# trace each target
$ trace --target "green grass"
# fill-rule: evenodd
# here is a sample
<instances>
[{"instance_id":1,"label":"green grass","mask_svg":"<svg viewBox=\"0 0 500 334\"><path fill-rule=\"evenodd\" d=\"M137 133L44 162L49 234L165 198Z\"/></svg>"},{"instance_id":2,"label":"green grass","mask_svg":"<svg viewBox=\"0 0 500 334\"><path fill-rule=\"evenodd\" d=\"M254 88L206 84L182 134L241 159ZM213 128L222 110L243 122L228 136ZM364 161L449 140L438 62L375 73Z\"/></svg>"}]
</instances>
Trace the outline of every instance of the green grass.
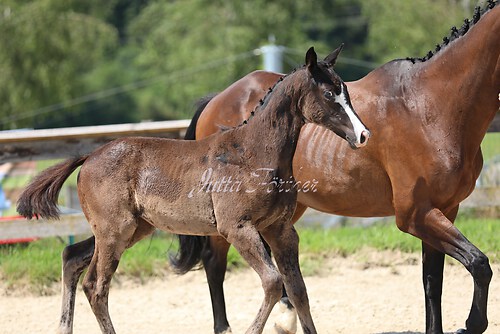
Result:
<instances>
[{"instance_id":1,"label":"green grass","mask_svg":"<svg viewBox=\"0 0 500 334\"><path fill-rule=\"evenodd\" d=\"M304 228L299 231L301 253L310 253L333 252L337 253L343 256L348 256L358 251L364 247L372 248L375 250L396 250L408 253L421 251L421 241L413 236L403 233L397 228L395 224L384 224L382 225L375 225L369 228L361 227L343 227L331 229L308 229ZM475 244L489 256L491 260L496 262L500 261L500 228L500 220L487 218L459 218L455 224L469 240Z\"/></svg>"},{"instance_id":2,"label":"green grass","mask_svg":"<svg viewBox=\"0 0 500 334\"><path fill-rule=\"evenodd\" d=\"M481 144L481 148L483 155L484 162L489 160L495 156L499 156L500 154L500 145L497 144L500 142L500 132L490 132L492 133L487 133Z\"/></svg>"},{"instance_id":3,"label":"green grass","mask_svg":"<svg viewBox=\"0 0 500 334\"><path fill-rule=\"evenodd\" d=\"M40 294L50 293L51 286L60 279L61 267L61 251L64 245L56 238L43 239L26 245L5 245L0 248L0 277L5 285L9 288L22 288L27 287L31 291Z\"/></svg>"},{"instance_id":4,"label":"green grass","mask_svg":"<svg viewBox=\"0 0 500 334\"><path fill-rule=\"evenodd\" d=\"M420 253L420 244L419 240L398 230L394 224L383 224L367 228L359 227L342 227L331 229L309 228L299 228L301 261L301 267L304 275L315 275L323 265L325 260L333 256L351 256L362 250L387 251L398 251L408 253ZM0 247L0 278L7 287L26 289L38 294L54 293L54 283L60 281L61 253L65 245L59 238L47 238L25 245L12 245ZM128 277L142 282L150 277L162 276L169 270L168 254L177 252L177 244L172 236L161 232L140 242L124 253L117 272L117 277ZM460 230L490 258L491 262L500 263L500 219L482 219L465 217L457 220L456 224ZM233 270L247 266L237 252L231 247L228 257L228 269Z\"/></svg>"},{"instance_id":5,"label":"green grass","mask_svg":"<svg viewBox=\"0 0 500 334\"><path fill-rule=\"evenodd\" d=\"M170 253L175 253L178 247L171 236L159 233L151 238L147 238L138 243L132 248L126 251L123 255L118 269L116 274L126 276L143 281L147 278L163 275L168 268L168 257Z\"/></svg>"}]
</instances>

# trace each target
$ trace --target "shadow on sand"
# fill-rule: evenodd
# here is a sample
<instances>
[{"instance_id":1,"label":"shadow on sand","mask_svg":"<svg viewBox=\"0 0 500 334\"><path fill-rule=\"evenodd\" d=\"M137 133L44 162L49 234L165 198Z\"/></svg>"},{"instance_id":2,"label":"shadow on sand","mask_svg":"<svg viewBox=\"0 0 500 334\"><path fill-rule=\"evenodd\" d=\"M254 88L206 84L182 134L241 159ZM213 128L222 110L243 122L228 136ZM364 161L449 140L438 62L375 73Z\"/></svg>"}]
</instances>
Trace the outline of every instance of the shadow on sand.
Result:
<instances>
[{"instance_id":1,"label":"shadow on sand","mask_svg":"<svg viewBox=\"0 0 500 334\"><path fill-rule=\"evenodd\" d=\"M389 332L373 333L376 334L425 334L422 332L405 331L403 332Z\"/></svg>"},{"instance_id":2,"label":"shadow on sand","mask_svg":"<svg viewBox=\"0 0 500 334\"><path fill-rule=\"evenodd\" d=\"M426 334L422 332L407 331L403 331L405 332L386 332L372 333L375 334ZM447 332L443 334L453 334L456 332Z\"/></svg>"}]
</instances>

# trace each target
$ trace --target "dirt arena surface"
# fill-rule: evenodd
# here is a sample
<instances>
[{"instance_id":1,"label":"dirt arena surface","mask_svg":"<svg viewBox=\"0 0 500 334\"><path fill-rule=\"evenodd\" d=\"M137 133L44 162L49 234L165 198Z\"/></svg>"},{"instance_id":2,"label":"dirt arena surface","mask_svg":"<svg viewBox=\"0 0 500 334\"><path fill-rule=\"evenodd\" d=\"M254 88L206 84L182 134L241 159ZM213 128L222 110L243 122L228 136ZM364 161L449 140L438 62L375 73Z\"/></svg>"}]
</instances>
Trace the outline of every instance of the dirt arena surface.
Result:
<instances>
[{"instance_id":1,"label":"dirt arena surface","mask_svg":"<svg viewBox=\"0 0 500 334\"><path fill-rule=\"evenodd\" d=\"M306 277L312 312L319 333L364 334L419 334L425 332L424 306L421 279L420 257L388 253L378 253L373 260L368 253L361 256L329 259L321 274ZM212 315L208 289L203 271L194 271L182 277L167 273L164 279L153 279L142 285L134 282L114 280L110 294L110 313L118 333L124 334L151 333L212 333ZM8 293L3 289L0 299L0 333L55 333L60 309L60 294L43 297ZM242 269L228 274L225 285L229 320L234 333L244 333L259 308L263 294L257 275L249 269ZM472 279L462 265L446 262L443 298L444 331L448 333L462 327L468 314L472 297ZM79 289L76 304L74 333L101 333L83 292ZM494 274L489 296L489 327L486 333L492 334L500 333L500 265L493 265ZM276 306L267 324L265 333L273 333L272 326L280 311Z\"/></svg>"}]
</instances>

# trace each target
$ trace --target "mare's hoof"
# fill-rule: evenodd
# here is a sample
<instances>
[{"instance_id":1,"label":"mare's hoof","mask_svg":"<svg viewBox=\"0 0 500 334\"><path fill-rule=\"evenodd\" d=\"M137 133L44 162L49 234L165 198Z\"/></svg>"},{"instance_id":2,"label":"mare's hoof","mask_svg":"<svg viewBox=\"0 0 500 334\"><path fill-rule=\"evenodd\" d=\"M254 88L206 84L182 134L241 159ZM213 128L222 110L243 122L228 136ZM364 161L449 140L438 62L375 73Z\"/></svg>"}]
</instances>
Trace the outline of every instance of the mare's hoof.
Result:
<instances>
[{"instance_id":1,"label":"mare's hoof","mask_svg":"<svg viewBox=\"0 0 500 334\"><path fill-rule=\"evenodd\" d=\"M275 334L296 334L295 332L291 332L284 329L280 327L279 328L277 324L275 324L274 329Z\"/></svg>"},{"instance_id":2,"label":"mare's hoof","mask_svg":"<svg viewBox=\"0 0 500 334\"><path fill-rule=\"evenodd\" d=\"M457 334L468 334L468 331L465 329L459 329L454 333Z\"/></svg>"},{"instance_id":3,"label":"mare's hoof","mask_svg":"<svg viewBox=\"0 0 500 334\"><path fill-rule=\"evenodd\" d=\"M281 314L277 320L274 326L274 330L276 334L295 334L297 331L297 318L295 310L287 300L283 301L284 297L279 303L279 307Z\"/></svg>"}]
</instances>

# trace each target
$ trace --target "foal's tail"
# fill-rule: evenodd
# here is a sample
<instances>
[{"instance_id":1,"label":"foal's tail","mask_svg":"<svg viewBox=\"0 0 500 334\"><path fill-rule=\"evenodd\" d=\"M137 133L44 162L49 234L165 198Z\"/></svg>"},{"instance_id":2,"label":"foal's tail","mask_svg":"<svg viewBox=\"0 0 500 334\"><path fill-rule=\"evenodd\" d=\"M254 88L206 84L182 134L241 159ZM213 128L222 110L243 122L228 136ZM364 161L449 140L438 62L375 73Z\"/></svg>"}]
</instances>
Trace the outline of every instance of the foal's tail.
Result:
<instances>
[{"instance_id":1,"label":"foal's tail","mask_svg":"<svg viewBox=\"0 0 500 334\"><path fill-rule=\"evenodd\" d=\"M179 248L177 254L170 256L170 264L178 274L185 274L197 265L201 261L202 251L208 246L208 237L183 235L177 235L179 242ZM184 139L187 140L196 140L196 128L200 116L207 105L215 96L217 94L211 94L199 100L196 106L196 111L186 131Z\"/></svg>"},{"instance_id":2,"label":"foal's tail","mask_svg":"<svg viewBox=\"0 0 500 334\"><path fill-rule=\"evenodd\" d=\"M60 190L65 181L77 167L81 166L89 156L87 155L81 157L70 159L49 168L41 172L26 188L22 193L17 202L17 210L19 214L29 219L34 217L39 218L54 219L58 219L60 212L57 206L57 201Z\"/></svg>"}]
</instances>

